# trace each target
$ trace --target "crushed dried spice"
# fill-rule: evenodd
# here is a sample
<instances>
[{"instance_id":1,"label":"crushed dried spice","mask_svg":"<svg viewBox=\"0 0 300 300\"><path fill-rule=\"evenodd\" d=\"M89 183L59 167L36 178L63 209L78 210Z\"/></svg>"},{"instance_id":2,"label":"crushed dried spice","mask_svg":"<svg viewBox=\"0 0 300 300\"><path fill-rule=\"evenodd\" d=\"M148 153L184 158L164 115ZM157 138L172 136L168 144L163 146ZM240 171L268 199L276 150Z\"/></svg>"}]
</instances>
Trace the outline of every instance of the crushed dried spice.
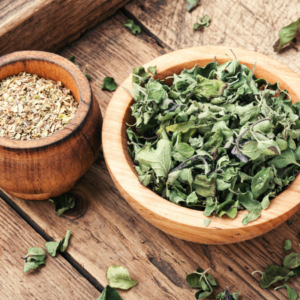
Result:
<instances>
[{"instance_id":1,"label":"crushed dried spice","mask_svg":"<svg viewBox=\"0 0 300 300\"><path fill-rule=\"evenodd\" d=\"M35 74L31 74L23 72L18 75L14 75L6 78L0 81L0 136L18 140L32 140L46 137L60 130L70 122L76 114L79 105L72 95L70 90L63 86L61 82L57 82L50 79L44 79Z\"/></svg>"}]
</instances>

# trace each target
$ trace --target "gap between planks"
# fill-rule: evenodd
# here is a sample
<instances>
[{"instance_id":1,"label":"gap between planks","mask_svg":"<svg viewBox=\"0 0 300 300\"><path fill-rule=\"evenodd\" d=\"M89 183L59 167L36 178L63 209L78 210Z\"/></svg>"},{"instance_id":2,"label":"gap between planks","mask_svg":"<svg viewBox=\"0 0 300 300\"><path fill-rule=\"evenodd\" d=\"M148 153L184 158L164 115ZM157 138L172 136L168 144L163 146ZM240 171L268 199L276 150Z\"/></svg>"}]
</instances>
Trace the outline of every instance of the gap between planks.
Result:
<instances>
[{"instance_id":1,"label":"gap between planks","mask_svg":"<svg viewBox=\"0 0 300 300\"><path fill-rule=\"evenodd\" d=\"M2 198L4 202L12 208L25 222L29 225L42 237L48 242L49 241L54 241L44 230L25 213L14 201L9 198L9 196L0 189L0 198ZM82 276L101 293L104 289L104 287L99 283L95 277L94 277L70 255L66 252L62 253L60 253L63 258Z\"/></svg>"}]
</instances>

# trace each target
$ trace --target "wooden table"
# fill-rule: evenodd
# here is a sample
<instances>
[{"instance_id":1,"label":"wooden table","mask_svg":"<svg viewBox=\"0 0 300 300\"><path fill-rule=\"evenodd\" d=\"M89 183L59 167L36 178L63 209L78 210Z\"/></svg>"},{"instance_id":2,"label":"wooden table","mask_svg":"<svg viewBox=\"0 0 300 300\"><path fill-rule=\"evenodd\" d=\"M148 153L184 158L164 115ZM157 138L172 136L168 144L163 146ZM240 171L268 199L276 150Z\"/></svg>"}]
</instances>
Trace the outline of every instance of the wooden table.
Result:
<instances>
[{"instance_id":1,"label":"wooden table","mask_svg":"<svg viewBox=\"0 0 300 300\"><path fill-rule=\"evenodd\" d=\"M194 292L185 282L186 275L200 266L204 269L210 268L219 285L217 293L227 286L233 291L241 291L242 299L287 299L286 290L261 289L258 284L260 276L250 274L255 270L263 270L270 263L281 264L285 254L283 247L284 239L292 239L294 251L299 251L297 234L300 228L300 212L293 216L291 225L284 224L271 232L260 237L243 243L217 246L211 246L189 243L167 235L146 222L127 203L115 187L109 175L104 161L98 158L73 190L77 200L76 206L72 213L61 217L55 215L52 204L46 201L35 202L18 199L1 192L0 209L1 236L0 241L0 257L1 261L0 288L1 299L96 299L107 283L105 272L110 265L122 265L128 268L131 277L138 280L139 284L130 291L120 293L124 300L156 300L160 299L181 300L194 299ZM191 13L185 10L185 0L140 0L130 2L115 14L92 29L58 53L66 57L74 54L80 66L89 65L88 72L92 77L91 85L104 115L112 93L99 89L105 76L114 77L119 85L126 78L132 69L158 56L177 49L199 45L223 45L247 48L270 56L287 65L300 75L299 43L278 54L274 53L272 46L277 38L278 31L284 26L297 19L300 14L300 2L295 0L290 1L278 0L251 1L247 0L202 0L200 6ZM42 246L45 240L58 240L64 236L67 228L73 232L68 252L54 259L48 257L46 266L33 274L22 274L23 261L19 257L24 255L30 246ZM212 17L211 25L202 32L193 32L191 28L198 16L202 16L206 13ZM135 36L122 25L129 18L134 19L142 28L142 34ZM289 281L291 287L300 291L300 280L292 277Z\"/></svg>"}]
</instances>

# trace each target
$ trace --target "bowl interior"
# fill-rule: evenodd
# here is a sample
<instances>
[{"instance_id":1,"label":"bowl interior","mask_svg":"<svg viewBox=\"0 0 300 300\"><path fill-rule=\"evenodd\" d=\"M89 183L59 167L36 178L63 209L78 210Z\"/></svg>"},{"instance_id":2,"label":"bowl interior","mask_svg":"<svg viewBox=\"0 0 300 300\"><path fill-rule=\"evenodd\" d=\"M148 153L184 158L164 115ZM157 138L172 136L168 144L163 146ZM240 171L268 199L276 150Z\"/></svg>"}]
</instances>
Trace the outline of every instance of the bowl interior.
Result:
<instances>
[{"instance_id":1,"label":"bowl interior","mask_svg":"<svg viewBox=\"0 0 300 300\"><path fill-rule=\"evenodd\" d=\"M13 61L2 66L0 70L0 80L13 75L17 75L21 72L26 72L31 74L35 74L43 78L61 82L66 88L70 89L74 97L79 104L80 100L80 94L79 90L78 85L75 79L66 68L54 62L50 61L33 58L29 58L23 59L17 61Z\"/></svg>"},{"instance_id":2,"label":"bowl interior","mask_svg":"<svg viewBox=\"0 0 300 300\"><path fill-rule=\"evenodd\" d=\"M300 101L300 95L295 92L284 80L277 75L271 72L266 68L260 65L256 65L255 69L254 74L257 78L263 78L267 80L267 82L272 83L280 82L280 87L283 89L287 89L290 94L292 98L292 103ZM172 67L157 74L154 78L157 79L163 80L166 78L175 74L179 75L184 69L191 69L196 65L202 67L206 66L209 63L213 62L213 59L204 59L200 60L191 62L186 62ZM134 173L136 173L134 168L133 163L128 151L128 138L126 132L127 128L128 128L127 124L135 124L135 118L131 114L131 105L133 105L135 101L132 99L125 112L124 117L124 121L122 127L122 135L121 135L123 151L127 153L126 159L131 168ZM251 69L253 68L254 64L240 60L240 63L245 65ZM219 65L224 63L228 61L228 59L216 59ZM164 81L168 85L172 85L172 79L168 79Z\"/></svg>"}]
</instances>

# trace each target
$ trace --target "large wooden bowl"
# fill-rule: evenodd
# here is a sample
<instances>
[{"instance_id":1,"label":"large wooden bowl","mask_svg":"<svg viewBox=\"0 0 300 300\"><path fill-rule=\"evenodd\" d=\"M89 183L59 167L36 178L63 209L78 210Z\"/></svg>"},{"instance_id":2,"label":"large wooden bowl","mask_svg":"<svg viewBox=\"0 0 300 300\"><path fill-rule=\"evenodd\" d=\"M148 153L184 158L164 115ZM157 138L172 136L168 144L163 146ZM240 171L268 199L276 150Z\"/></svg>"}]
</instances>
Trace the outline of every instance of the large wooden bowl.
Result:
<instances>
[{"instance_id":1,"label":"large wooden bowl","mask_svg":"<svg viewBox=\"0 0 300 300\"><path fill-rule=\"evenodd\" d=\"M103 149L106 162L111 175L117 187L123 196L138 213L151 223L165 232L182 239L199 243L210 244L235 243L256 237L269 231L281 224L294 214L300 207L300 177L298 176L288 189L272 200L269 208L262 212L262 216L256 221L244 226L242 220L247 211L239 212L236 219L232 220L228 218L211 217L211 224L207 227L203 226L205 217L202 212L178 206L162 198L147 188L140 184L127 148L126 123L133 124L131 117L131 111L130 107L133 102L132 98L120 87L114 95L106 111L102 133ZM198 47L176 51L158 58L146 64L145 67L156 65L158 74L156 78L162 79L175 73L179 73L185 68L191 68L196 65L203 66L212 61L214 56L220 64L229 60L225 54L232 55L229 47L210 46L212 47ZM259 78L261 77L272 83L279 81L282 88L287 89L292 97L293 102L300 101L300 77L284 65L268 57L258 53L242 49L232 48L240 62L252 68L256 61L255 75ZM131 75L123 84L126 88L131 89Z\"/></svg>"},{"instance_id":2,"label":"large wooden bowl","mask_svg":"<svg viewBox=\"0 0 300 300\"><path fill-rule=\"evenodd\" d=\"M13 53L0 58L0 80L4 78L24 71L38 75L44 78L61 81L64 86L70 89L79 105L76 115L66 127L50 136L36 140L27 141L13 140L0 136L0 187L11 194L24 199L35 200L42 200L57 196L71 189L79 179L87 170L93 162L100 149L102 119L98 103L93 97L90 85L87 79L77 66L68 60L58 55L45 52L33 51L22 51Z\"/></svg>"}]
</instances>

